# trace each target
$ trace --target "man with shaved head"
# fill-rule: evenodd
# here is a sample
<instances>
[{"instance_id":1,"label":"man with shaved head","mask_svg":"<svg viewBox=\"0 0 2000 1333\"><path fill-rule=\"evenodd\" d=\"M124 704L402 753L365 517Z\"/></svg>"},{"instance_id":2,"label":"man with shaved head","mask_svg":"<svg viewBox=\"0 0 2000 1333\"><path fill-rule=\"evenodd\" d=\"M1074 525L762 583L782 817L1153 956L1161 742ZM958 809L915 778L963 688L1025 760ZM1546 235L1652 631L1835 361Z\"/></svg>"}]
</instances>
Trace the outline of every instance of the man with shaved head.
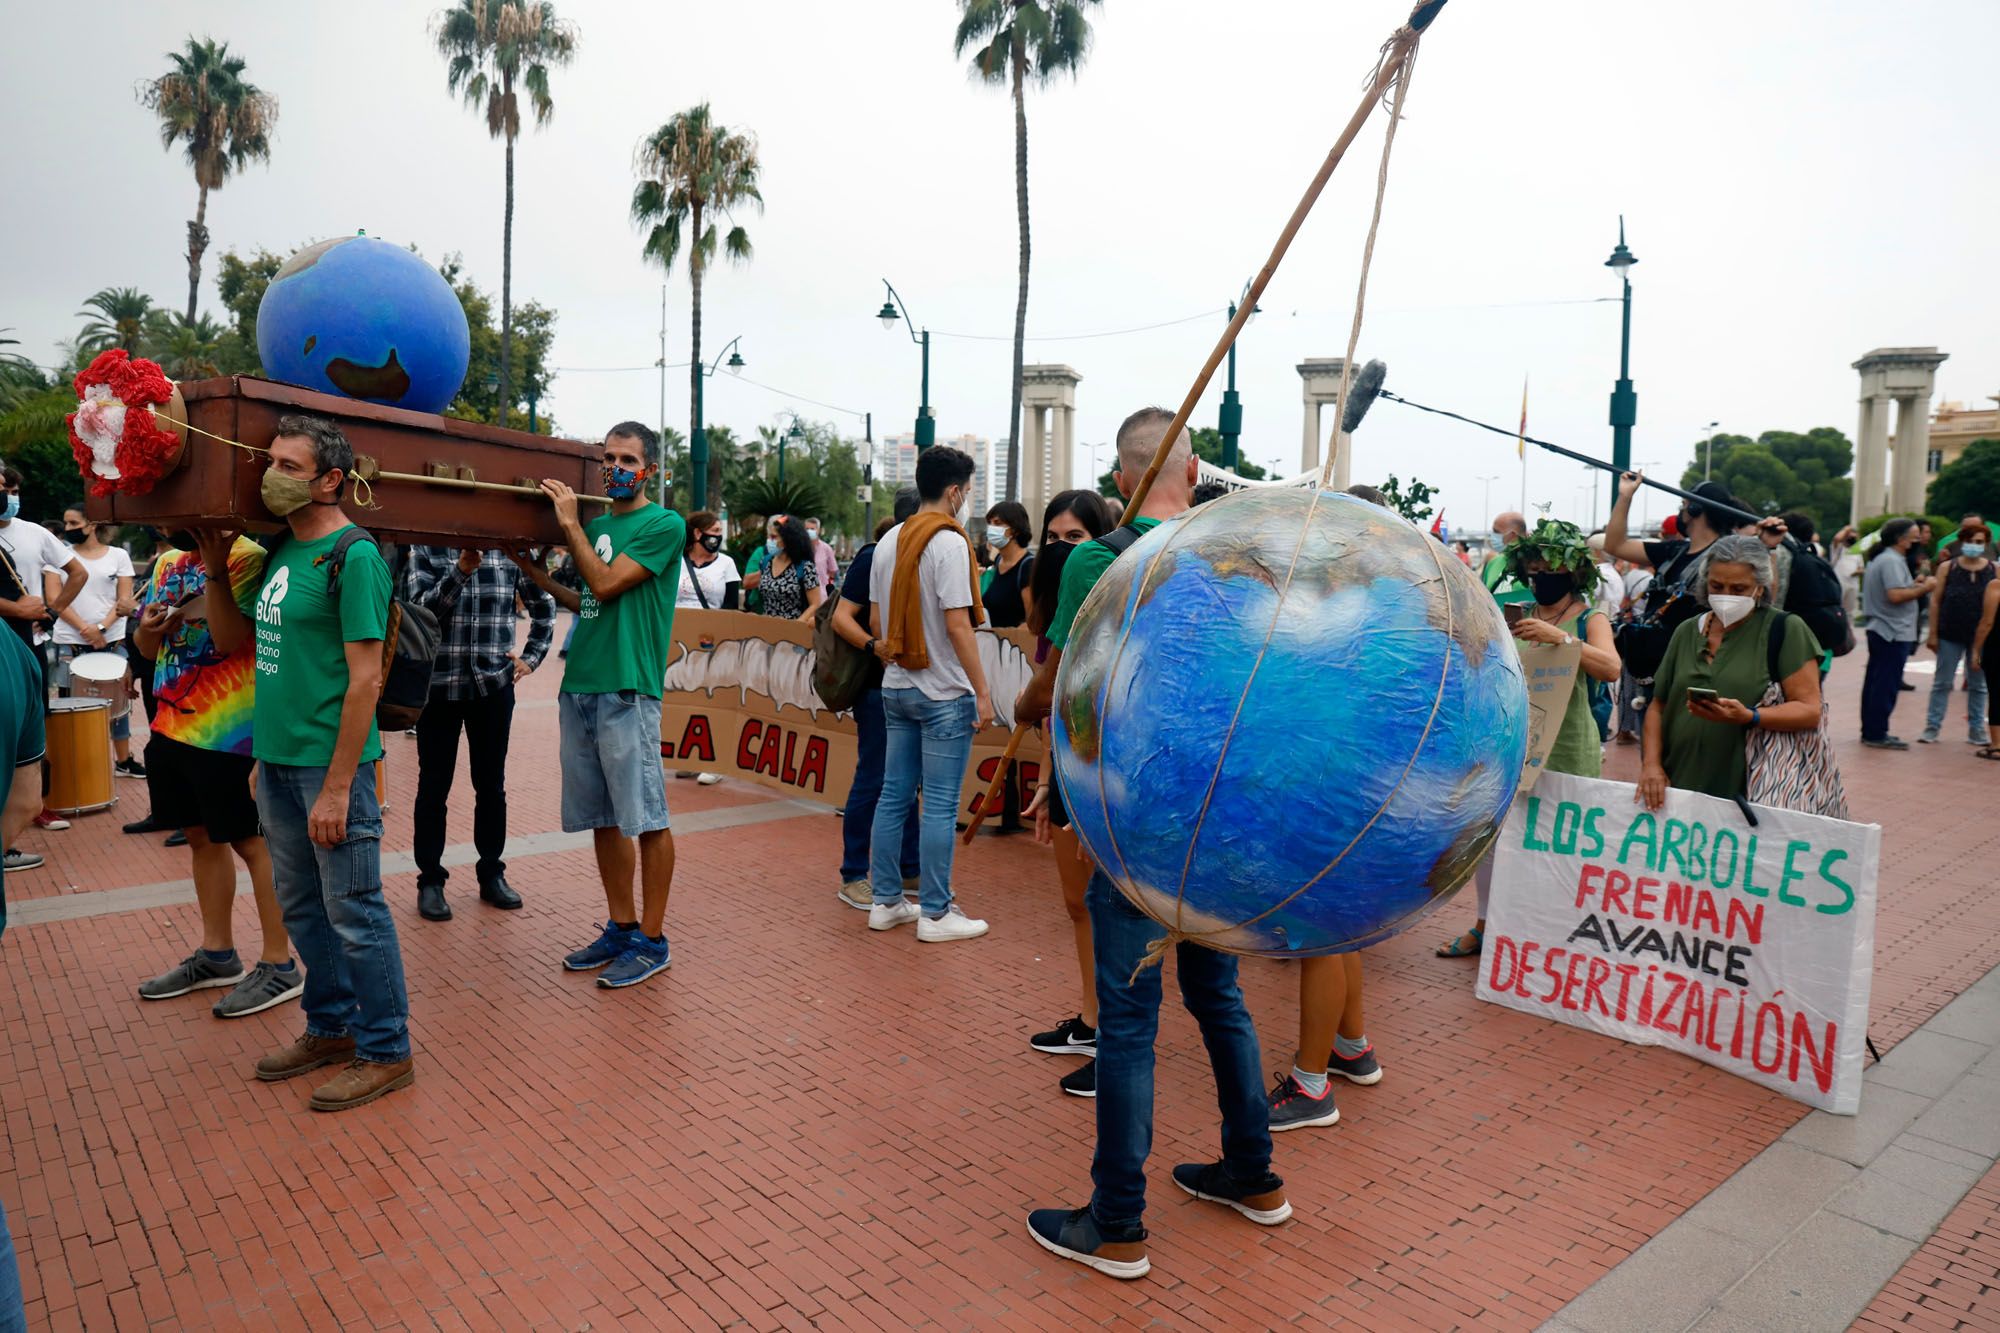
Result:
<instances>
[{"instance_id":1,"label":"man with shaved head","mask_svg":"<svg viewBox=\"0 0 2000 1333\"><path fill-rule=\"evenodd\" d=\"M1166 929L1130 904L1099 868L1086 889L1099 1005L1094 1084L1098 1135L1092 1170L1096 1190L1086 1208L1037 1210L1028 1217L1029 1232L1045 1249L1114 1277L1132 1280L1150 1271L1144 1224L1145 1164L1152 1144L1154 1049L1162 992L1161 967L1139 964ZM1214 1071L1223 1123L1221 1161L1175 1166L1174 1182L1194 1197L1222 1204L1263 1225L1276 1225L1292 1215L1281 1181L1270 1169L1272 1147L1258 1038L1237 982L1237 958L1185 940L1175 950L1183 1001L1199 1023ZM1082 602L1116 559L1144 533L1189 509L1198 475L1190 436L1183 429L1131 523L1074 550L1065 564L1057 607L1046 634L1052 650L1016 704L1016 721L1032 725L1048 717L1060 660ZM1117 489L1129 499L1149 465L1175 414L1154 406L1128 416L1118 432Z\"/></svg>"},{"instance_id":2,"label":"man with shaved head","mask_svg":"<svg viewBox=\"0 0 2000 1333\"><path fill-rule=\"evenodd\" d=\"M1507 510L1494 517L1488 539L1488 551L1481 572L1482 580L1489 591L1496 590L1504 576L1504 547L1527 535L1527 526L1522 514Z\"/></svg>"}]
</instances>

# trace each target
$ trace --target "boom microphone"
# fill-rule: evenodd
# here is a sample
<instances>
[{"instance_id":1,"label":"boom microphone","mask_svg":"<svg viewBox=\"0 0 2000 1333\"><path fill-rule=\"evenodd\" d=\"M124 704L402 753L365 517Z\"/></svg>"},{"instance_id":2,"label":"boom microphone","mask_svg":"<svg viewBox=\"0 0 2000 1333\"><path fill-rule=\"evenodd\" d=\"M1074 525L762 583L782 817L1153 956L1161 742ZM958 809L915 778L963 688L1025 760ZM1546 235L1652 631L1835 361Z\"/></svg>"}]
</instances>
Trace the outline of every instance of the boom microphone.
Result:
<instances>
[{"instance_id":1,"label":"boom microphone","mask_svg":"<svg viewBox=\"0 0 2000 1333\"><path fill-rule=\"evenodd\" d=\"M1386 374L1386 364L1378 359L1371 359L1361 369L1350 384L1348 397L1341 416L1339 429L1342 434L1352 433L1358 426L1382 391Z\"/></svg>"}]
</instances>

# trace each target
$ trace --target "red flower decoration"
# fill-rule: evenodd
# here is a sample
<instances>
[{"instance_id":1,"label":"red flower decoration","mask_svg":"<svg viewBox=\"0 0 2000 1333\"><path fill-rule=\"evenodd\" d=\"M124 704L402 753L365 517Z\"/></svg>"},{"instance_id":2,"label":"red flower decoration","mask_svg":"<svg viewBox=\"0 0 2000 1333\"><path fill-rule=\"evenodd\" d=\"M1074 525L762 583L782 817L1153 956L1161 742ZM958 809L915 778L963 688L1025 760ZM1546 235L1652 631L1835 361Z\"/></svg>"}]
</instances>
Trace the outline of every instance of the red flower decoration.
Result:
<instances>
[{"instance_id":1,"label":"red flower decoration","mask_svg":"<svg viewBox=\"0 0 2000 1333\"><path fill-rule=\"evenodd\" d=\"M183 445L180 437L160 425L153 409L172 400L175 387L155 361L132 357L115 347L102 353L73 381L80 408L67 417L73 454L91 495L101 497L119 493L141 495L148 493L174 464Z\"/></svg>"}]
</instances>

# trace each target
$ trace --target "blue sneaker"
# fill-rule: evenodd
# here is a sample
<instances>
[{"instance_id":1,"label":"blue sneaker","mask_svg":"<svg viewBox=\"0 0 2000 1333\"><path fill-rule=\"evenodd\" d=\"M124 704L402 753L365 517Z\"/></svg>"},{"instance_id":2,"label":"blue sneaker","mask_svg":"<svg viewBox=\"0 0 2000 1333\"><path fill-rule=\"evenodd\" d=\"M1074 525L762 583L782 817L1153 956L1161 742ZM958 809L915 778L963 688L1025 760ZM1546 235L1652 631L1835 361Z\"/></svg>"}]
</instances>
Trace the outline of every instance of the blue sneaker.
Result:
<instances>
[{"instance_id":1,"label":"blue sneaker","mask_svg":"<svg viewBox=\"0 0 2000 1333\"><path fill-rule=\"evenodd\" d=\"M636 928L627 930L607 921L598 939L586 946L567 955L563 964L567 970L586 971L604 967L625 953L640 936Z\"/></svg>"},{"instance_id":2,"label":"blue sneaker","mask_svg":"<svg viewBox=\"0 0 2000 1333\"><path fill-rule=\"evenodd\" d=\"M657 943L637 933L630 935L625 950L596 981L600 988L621 988L638 984L671 967L670 947L664 936Z\"/></svg>"},{"instance_id":3,"label":"blue sneaker","mask_svg":"<svg viewBox=\"0 0 2000 1333\"><path fill-rule=\"evenodd\" d=\"M1033 1239L1047 1250L1112 1277L1127 1281L1143 1277L1150 1271L1144 1228L1136 1228L1127 1239L1113 1240L1102 1235L1089 1207L1072 1210L1044 1209L1032 1211L1028 1218L1028 1228Z\"/></svg>"}]
</instances>

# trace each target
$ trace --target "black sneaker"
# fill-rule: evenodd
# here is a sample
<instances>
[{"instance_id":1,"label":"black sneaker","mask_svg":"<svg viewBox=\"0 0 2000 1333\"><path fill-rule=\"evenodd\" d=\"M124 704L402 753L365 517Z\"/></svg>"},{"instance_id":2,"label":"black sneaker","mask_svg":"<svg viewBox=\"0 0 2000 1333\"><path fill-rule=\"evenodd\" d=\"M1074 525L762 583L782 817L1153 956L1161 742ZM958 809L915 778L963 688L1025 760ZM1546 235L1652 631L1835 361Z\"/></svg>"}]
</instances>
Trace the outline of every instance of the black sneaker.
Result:
<instances>
[{"instance_id":1,"label":"black sneaker","mask_svg":"<svg viewBox=\"0 0 2000 1333\"><path fill-rule=\"evenodd\" d=\"M1065 1020L1052 1030L1031 1036L1031 1046L1038 1051L1054 1054L1075 1054L1095 1057L1096 1051L1096 1029L1085 1024L1079 1015Z\"/></svg>"},{"instance_id":2,"label":"black sneaker","mask_svg":"<svg viewBox=\"0 0 2000 1333\"><path fill-rule=\"evenodd\" d=\"M150 814L144 818L122 825L122 832L126 834L140 834L169 831L169 826L154 822L153 818Z\"/></svg>"},{"instance_id":3,"label":"black sneaker","mask_svg":"<svg viewBox=\"0 0 2000 1333\"><path fill-rule=\"evenodd\" d=\"M115 774L120 777L140 779L146 778L147 773L143 764L136 759L129 758L114 763L113 768Z\"/></svg>"},{"instance_id":4,"label":"black sneaker","mask_svg":"<svg viewBox=\"0 0 2000 1333\"><path fill-rule=\"evenodd\" d=\"M1220 1163L1178 1165L1171 1171L1175 1183L1195 1198L1220 1203L1233 1209L1260 1225L1275 1226L1289 1219L1294 1211L1285 1196L1282 1180L1267 1170L1261 1179L1242 1183L1231 1178Z\"/></svg>"},{"instance_id":5,"label":"black sneaker","mask_svg":"<svg viewBox=\"0 0 2000 1333\"><path fill-rule=\"evenodd\" d=\"M1043 1209L1030 1212L1027 1226L1032 1237L1047 1250L1116 1278L1130 1281L1144 1276L1151 1270L1145 1244L1146 1234L1143 1228L1136 1228L1133 1235L1116 1239L1108 1238L1102 1234L1089 1209L1085 1207L1073 1210Z\"/></svg>"},{"instance_id":6,"label":"black sneaker","mask_svg":"<svg viewBox=\"0 0 2000 1333\"><path fill-rule=\"evenodd\" d=\"M1093 1099L1097 1096L1095 1070L1096 1062L1093 1058L1060 1079L1059 1084L1062 1091L1070 1095Z\"/></svg>"},{"instance_id":7,"label":"black sneaker","mask_svg":"<svg viewBox=\"0 0 2000 1333\"><path fill-rule=\"evenodd\" d=\"M1358 1085L1367 1086L1378 1083L1382 1077L1382 1069L1374 1056L1372 1044L1360 1054L1351 1058L1342 1056L1336 1051L1330 1054L1327 1073L1337 1074Z\"/></svg>"},{"instance_id":8,"label":"black sneaker","mask_svg":"<svg viewBox=\"0 0 2000 1333\"><path fill-rule=\"evenodd\" d=\"M1304 1127L1330 1126L1338 1122L1339 1116L1331 1086L1318 1098L1310 1097L1290 1073L1279 1075L1273 1090L1269 1094L1269 1128L1273 1133Z\"/></svg>"}]
</instances>

